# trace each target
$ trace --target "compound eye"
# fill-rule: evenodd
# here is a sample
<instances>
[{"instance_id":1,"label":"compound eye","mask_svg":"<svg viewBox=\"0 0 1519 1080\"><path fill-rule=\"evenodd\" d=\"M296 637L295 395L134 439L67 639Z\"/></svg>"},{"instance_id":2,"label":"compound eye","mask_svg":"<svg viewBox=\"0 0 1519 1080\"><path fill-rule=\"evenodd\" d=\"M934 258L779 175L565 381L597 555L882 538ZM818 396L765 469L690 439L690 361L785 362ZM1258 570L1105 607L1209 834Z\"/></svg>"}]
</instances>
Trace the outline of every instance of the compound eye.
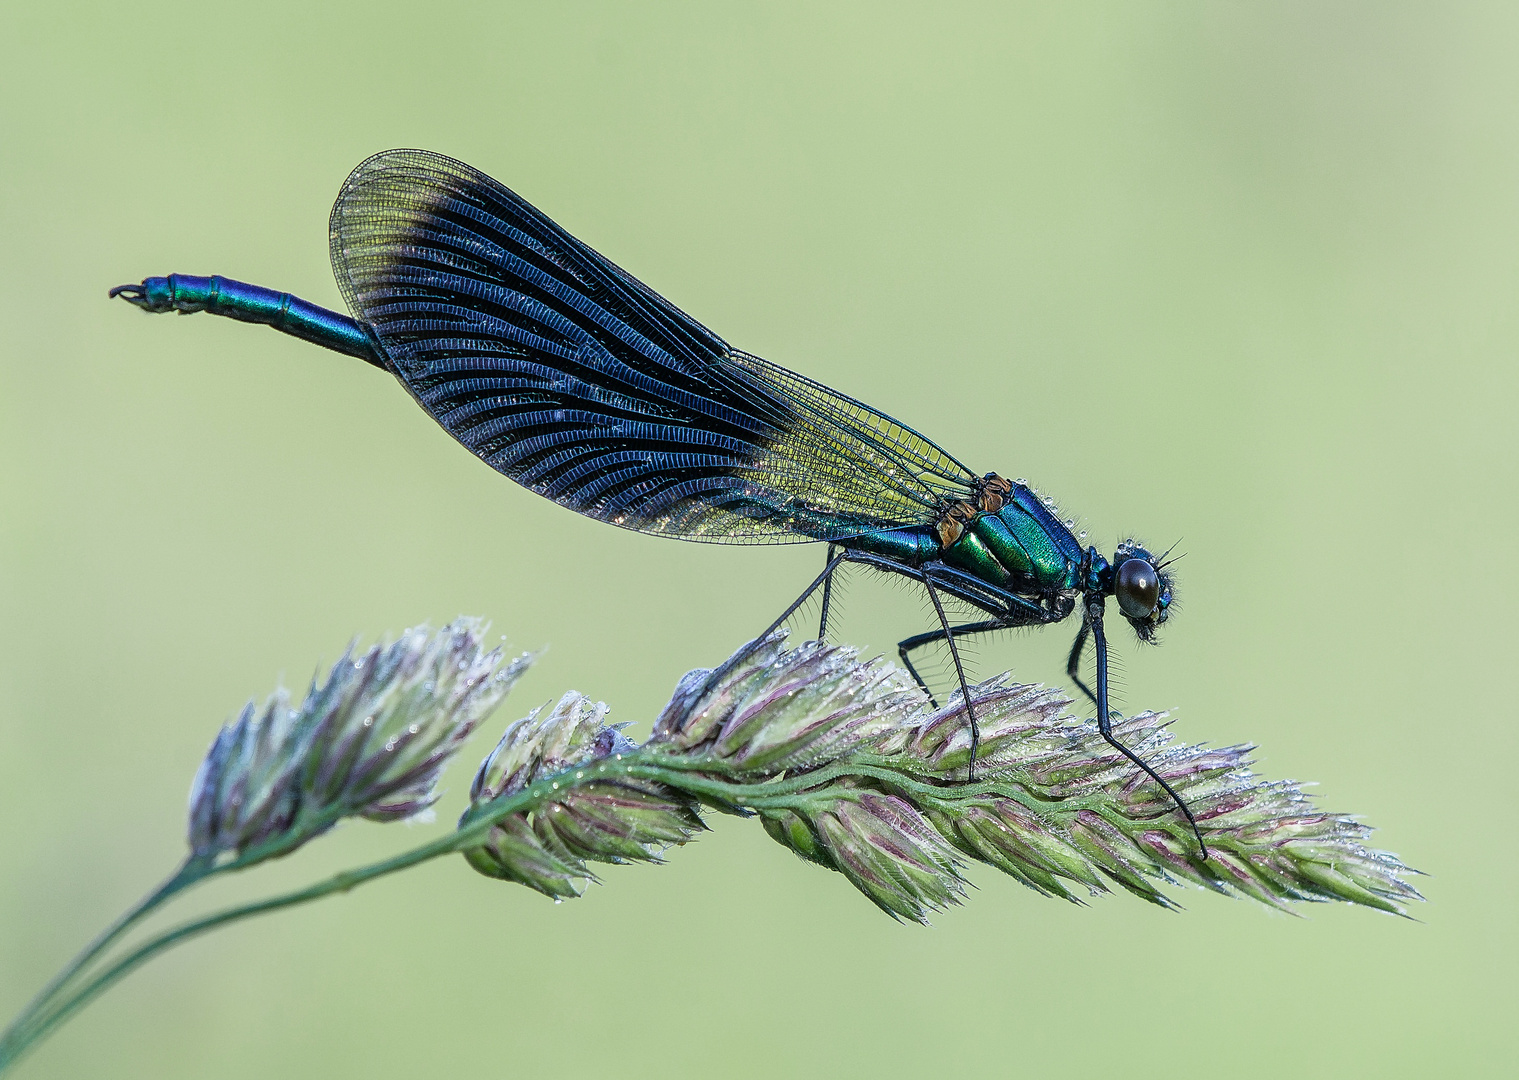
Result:
<instances>
[{"instance_id":1,"label":"compound eye","mask_svg":"<svg viewBox=\"0 0 1519 1080\"><path fill-rule=\"evenodd\" d=\"M1119 606L1125 615L1136 620L1145 620L1153 615L1159 602L1160 586L1158 574L1154 568L1146 559L1128 559L1119 566L1116 577L1115 594Z\"/></svg>"}]
</instances>

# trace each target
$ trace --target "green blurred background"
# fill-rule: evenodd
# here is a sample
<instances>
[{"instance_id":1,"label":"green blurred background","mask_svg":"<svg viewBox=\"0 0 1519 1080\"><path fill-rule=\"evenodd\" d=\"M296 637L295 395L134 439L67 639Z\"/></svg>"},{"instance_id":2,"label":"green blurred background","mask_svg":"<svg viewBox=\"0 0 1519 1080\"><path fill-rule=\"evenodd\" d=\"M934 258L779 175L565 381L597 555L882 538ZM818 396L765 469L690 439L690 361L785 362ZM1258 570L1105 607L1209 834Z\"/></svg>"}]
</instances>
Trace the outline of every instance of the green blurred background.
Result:
<instances>
[{"instance_id":1,"label":"green blurred background","mask_svg":"<svg viewBox=\"0 0 1519 1080\"><path fill-rule=\"evenodd\" d=\"M262 4L171 8L11 1L0 18L0 992L7 1017L83 942L176 862L188 781L218 724L281 677L297 688L351 638L479 612L518 648L553 647L491 726L577 687L643 730L685 669L713 664L766 623L822 564L818 547L725 549L646 538L581 519L511 485L456 446L384 375L277 334L209 318L147 318L105 297L108 286L170 271L226 274L341 306L327 262L326 215L346 171L374 150L419 145L463 158L497 177L735 343L863 398L934 437L975 468L1028 477L1080 517L1105 550L1130 530L1162 546L1182 537L1181 609L1159 650L1123 644L1125 708L1176 708L1183 739L1258 743L1264 773L1318 780L1321 800L1379 826L1376 841L1429 873L1421 923L1320 906L1298 920L1194 891L1178 916L1120 895L1081 909L1042 899L984 869L969 903L925 929L892 924L838 877L803 865L749 823L727 820L661 868L608 868L605 885L561 907L448 861L200 941L152 964L88 1010L22 1067L24 1077L1125 1075L1510 1076L1515 1041L1514 566L1519 247L1519 9L1511 4L1324 3L813 5ZM438 826L357 826L189 905L261 894L437 835ZM925 624L919 600L864 577L851 585L840 636L875 651ZM1073 626L984 646L978 670L1056 679ZM440 823L459 811L474 752L451 772Z\"/></svg>"}]
</instances>

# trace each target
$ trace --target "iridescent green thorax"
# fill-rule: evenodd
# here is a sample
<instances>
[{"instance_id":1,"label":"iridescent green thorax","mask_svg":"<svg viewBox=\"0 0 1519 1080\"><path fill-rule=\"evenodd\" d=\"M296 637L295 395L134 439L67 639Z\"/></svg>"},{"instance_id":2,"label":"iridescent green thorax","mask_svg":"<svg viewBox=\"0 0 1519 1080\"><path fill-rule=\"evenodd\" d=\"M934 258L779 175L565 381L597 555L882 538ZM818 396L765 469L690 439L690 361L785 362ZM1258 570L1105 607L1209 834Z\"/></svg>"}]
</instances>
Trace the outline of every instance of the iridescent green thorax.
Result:
<instances>
[{"instance_id":1,"label":"iridescent green thorax","mask_svg":"<svg viewBox=\"0 0 1519 1080\"><path fill-rule=\"evenodd\" d=\"M1017 593L1077 590L1081 585L1079 578L1084 552L1076 538L1026 484L1009 482L992 475L977 494L978 505L966 503L947 512L940 528L944 561L998 587Z\"/></svg>"},{"instance_id":2,"label":"iridescent green thorax","mask_svg":"<svg viewBox=\"0 0 1519 1080\"><path fill-rule=\"evenodd\" d=\"M983 480L968 499L949 505L932 528L901 529L861 535L850 540L848 546L883 556L914 568L937 559L997 588L1020 595L1078 591L1090 584L1082 579L1087 554L1070 531L1027 484L1011 482L992 474Z\"/></svg>"}]
</instances>

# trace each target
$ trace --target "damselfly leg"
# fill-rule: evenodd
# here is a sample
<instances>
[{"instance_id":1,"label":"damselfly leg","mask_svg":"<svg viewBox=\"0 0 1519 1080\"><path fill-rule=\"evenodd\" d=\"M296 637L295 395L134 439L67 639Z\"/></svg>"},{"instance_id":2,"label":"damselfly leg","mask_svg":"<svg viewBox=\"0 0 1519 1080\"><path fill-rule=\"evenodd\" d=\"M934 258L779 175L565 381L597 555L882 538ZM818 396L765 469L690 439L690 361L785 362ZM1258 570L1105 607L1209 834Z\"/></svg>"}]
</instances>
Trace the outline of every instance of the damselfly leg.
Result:
<instances>
[{"instance_id":1,"label":"damselfly leg","mask_svg":"<svg viewBox=\"0 0 1519 1080\"><path fill-rule=\"evenodd\" d=\"M825 571L818 637L819 642L826 641L828 620L830 609L833 579L832 571L835 555L835 545L830 542L827 546L826 560L829 570Z\"/></svg>"},{"instance_id":2,"label":"damselfly leg","mask_svg":"<svg viewBox=\"0 0 1519 1080\"><path fill-rule=\"evenodd\" d=\"M933 693L912 662L909 653L919 648L946 639L946 628L941 628L912 636L898 643L899 658L912 677L928 696L931 703L937 708L938 703ZM985 633L1008 628L1008 622L997 620L987 620L980 622L963 624L947 628L954 636L962 638L979 633Z\"/></svg>"},{"instance_id":3,"label":"damselfly leg","mask_svg":"<svg viewBox=\"0 0 1519 1080\"><path fill-rule=\"evenodd\" d=\"M1097 696L1086 684L1080 676L1080 664L1084 650L1090 631L1084 620L1071 648L1068 660L1067 669L1068 676L1077 687L1091 700L1093 704L1097 704Z\"/></svg>"},{"instance_id":4,"label":"damselfly leg","mask_svg":"<svg viewBox=\"0 0 1519 1080\"><path fill-rule=\"evenodd\" d=\"M1094 597L1083 612L1083 631L1089 630L1095 644L1097 679L1097 693L1095 698L1099 731L1106 742L1137 766L1163 789L1184 814L1198 842L1203 860L1207 859L1207 848L1192 810L1170 785L1148 764L1132 751L1117 740L1112 731L1108 705L1108 676L1107 645L1102 623L1102 600ZM1073 650L1073 666L1080 658L1080 649ZM1084 635L1078 635L1078 646L1084 644Z\"/></svg>"},{"instance_id":5,"label":"damselfly leg","mask_svg":"<svg viewBox=\"0 0 1519 1080\"><path fill-rule=\"evenodd\" d=\"M937 592L929 576L925 573L921 578L940 621L943 634L955 668L970 729L970 752L967 781L974 782L974 768L979 749L980 732L960 655L955 645L953 631Z\"/></svg>"}]
</instances>

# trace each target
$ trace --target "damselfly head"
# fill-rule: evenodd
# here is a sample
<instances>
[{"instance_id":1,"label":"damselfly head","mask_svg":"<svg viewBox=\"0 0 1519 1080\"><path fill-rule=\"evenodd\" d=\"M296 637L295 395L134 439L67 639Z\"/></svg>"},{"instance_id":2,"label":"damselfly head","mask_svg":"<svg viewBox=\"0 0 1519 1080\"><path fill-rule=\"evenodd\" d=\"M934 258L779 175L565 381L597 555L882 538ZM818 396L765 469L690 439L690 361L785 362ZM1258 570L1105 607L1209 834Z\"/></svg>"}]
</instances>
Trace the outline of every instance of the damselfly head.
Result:
<instances>
[{"instance_id":1,"label":"damselfly head","mask_svg":"<svg viewBox=\"0 0 1519 1080\"><path fill-rule=\"evenodd\" d=\"M1111 589L1121 611L1142 641L1150 642L1154 640L1158 627L1166 621L1173 598L1173 578L1166 570L1169 551L1157 557L1132 540L1127 540L1118 546L1112 561Z\"/></svg>"}]
</instances>

